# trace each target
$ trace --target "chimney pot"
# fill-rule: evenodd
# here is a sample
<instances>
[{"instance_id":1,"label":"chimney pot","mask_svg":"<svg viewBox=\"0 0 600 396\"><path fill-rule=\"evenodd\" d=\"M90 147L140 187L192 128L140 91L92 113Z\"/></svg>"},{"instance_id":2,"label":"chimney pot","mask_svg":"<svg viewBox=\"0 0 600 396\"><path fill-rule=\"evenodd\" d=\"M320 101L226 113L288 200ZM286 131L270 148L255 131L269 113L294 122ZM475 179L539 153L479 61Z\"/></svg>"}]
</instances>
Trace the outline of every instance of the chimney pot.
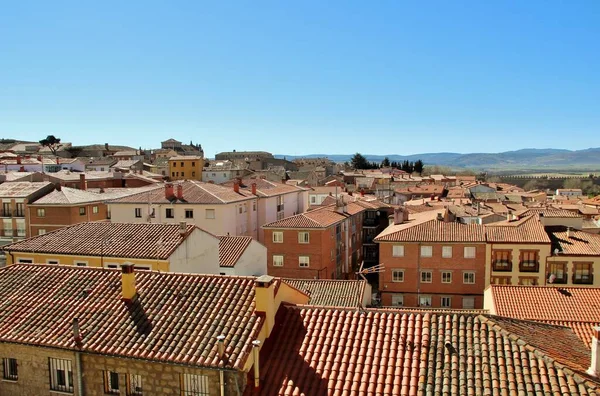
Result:
<instances>
[{"instance_id":1,"label":"chimney pot","mask_svg":"<svg viewBox=\"0 0 600 396\"><path fill-rule=\"evenodd\" d=\"M225 347L224 342L226 337L224 335L220 335L216 337L218 342L218 354L220 359L223 359L225 352Z\"/></svg>"},{"instance_id":2,"label":"chimney pot","mask_svg":"<svg viewBox=\"0 0 600 396\"><path fill-rule=\"evenodd\" d=\"M254 340L253 342L252 340L253 349L254 371L254 384L255 390L259 390L260 384L260 378L259 357L259 350L261 342L258 340Z\"/></svg>"},{"instance_id":3,"label":"chimney pot","mask_svg":"<svg viewBox=\"0 0 600 396\"><path fill-rule=\"evenodd\" d=\"M75 343L80 343L82 339L80 332L79 324L78 322L78 318L73 318L72 326L74 339L77 342Z\"/></svg>"},{"instance_id":4,"label":"chimney pot","mask_svg":"<svg viewBox=\"0 0 600 396\"><path fill-rule=\"evenodd\" d=\"M135 277L134 266L132 263L124 263L121 268L122 288L122 300L130 304L135 298L137 294Z\"/></svg>"},{"instance_id":5,"label":"chimney pot","mask_svg":"<svg viewBox=\"0 0 600 396\"><path fill-rule=\"evenodd\" d=\"M171 183L166 183L165 186L165 198L169 200L173 198L174 194L173 184Z\"/></svg>"},{"instance_id":6,"label":"chimney pot","mask_svg":"<svg viewBox=\"0 0 600 396\"><path fill-rule=\"evenodd\" d=\"M239 193L239 185L237 181L235 181L233 185L233 189L235 193Z\"/></svg>"},{"instance_id":7,"label":"chimney pot","mask_svg":"<svg viewBox=\"0 0 600 396\"><path fill-rule=\"evenodd\" d=\"M181 183L177 185L177 197L179 200L183 200L183 186Z\"/></svg>"},{"instance_id":8,"label":"chimney pot","mask_svg":"<svg viewBox=\"0 0 600 396\"><path fill-rule=\"evenodd\" d=\"M257 194L257 185L256 183L252 183L251 188L252 186L252 194L255 195Z\"/></svg>"},{"instance_id":9,"label":"chimney pot","mask_svg":"<svg viewBox=\"0 0 600 396\"><path fill-rule=\"evenodd\" d=\"M86 190L86 177L85 173L81 173L80 176L80 190Z\"/></svg>"},{"instance_id":10,"label":"chimney pot","mask_svg":"<svg viewBox=\"0 0 600 396\"><path fill-rule=\"evenodd\" d=\"M16 158L16 159L17 162L16 162L19 166L22 162L22 159L20 155L19 154Z\"/></svg>"},{"instance_id":11,"label":"chimney pot","mask_svg":"<svg viewBox=\"0 0 600 396\"><path fill-rule=\"evenodd\" d=\"M286 184L286 180L287 181L284 177L281 181L282 184Z\"/></svg>"}]
</instances>

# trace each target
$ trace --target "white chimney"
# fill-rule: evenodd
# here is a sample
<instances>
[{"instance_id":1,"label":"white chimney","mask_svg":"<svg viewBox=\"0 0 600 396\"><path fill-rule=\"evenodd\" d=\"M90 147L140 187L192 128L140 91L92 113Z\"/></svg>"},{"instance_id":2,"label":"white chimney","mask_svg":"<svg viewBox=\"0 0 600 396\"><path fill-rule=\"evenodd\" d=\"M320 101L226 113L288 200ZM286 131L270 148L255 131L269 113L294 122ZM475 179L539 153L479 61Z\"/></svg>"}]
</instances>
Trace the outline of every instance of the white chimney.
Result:
<instances>
[{"instance_id":1,"label":"white chimney","mask_svg":"<svg viewBox=\"0 0 600 396\"><path fill-rule=\"evenodd\" d=\"M600 376L600 327L594 327L594 333L592 338L591 353L591 362L590 367L587 372L589 374L596 377Z\"/></svg>"},{"instance_id":2,"label":"white chimney","mask_svg":"<svg viewBox=\"0 0 600 396\"><path fill-rule=\"evenodd\" d=\"M570 239L571 237L571 231L570 227L567 227L566 234L567 239Z\"/></svg>"}]
</instances>

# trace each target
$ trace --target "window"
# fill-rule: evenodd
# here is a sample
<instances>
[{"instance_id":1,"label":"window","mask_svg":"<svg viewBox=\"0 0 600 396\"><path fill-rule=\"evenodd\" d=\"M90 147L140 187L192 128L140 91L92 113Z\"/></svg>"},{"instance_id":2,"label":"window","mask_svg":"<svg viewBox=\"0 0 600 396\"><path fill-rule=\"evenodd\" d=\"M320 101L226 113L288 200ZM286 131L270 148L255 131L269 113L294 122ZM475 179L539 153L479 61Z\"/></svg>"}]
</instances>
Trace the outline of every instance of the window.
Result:
<instances>
[{"instance_id":1,"label":"window","mask_svg":"<svg viewBox=\"0 0 600 396\"><path fill-rule=\"evenodd\" d=\"M473 272L463 272L463 283L466 284L474 284L475 282L475 273Z\"/></svg>"},{"instance_id":2,"label":"window","mask_svg":"<svg viewBox=\"0 0 600 396\"><path fill-rule=\"evenodd\" d=\"M21 263L33 263L33 260L31 259L18 259L18 262Z\"/></svg>"},{"instance_id":3,"label":"window","mask_svg":"<svg viewBox=\"0 0 600 396\"><path fill-rule=\"evenodd\" d=\"M432 246L421 246L420 253L421 253L421 257L432 257Z\"/></svg>"},{"instance_id":4,"label":"window","mask_svg":"<svg viewBox=\"0 0 600 396\"><path fill-rule=\"evenodd\" d=\"M442 279L442 283L451 283L452 281L452 272L448 271L442 271L441 275Z\"/></svg>"},{"instance_id":5,"label":"window","mask_svg":"<svg viewBox=\"0 0 600 396\"><path fill-rule=\"evenodd\" d=\"M253 201L253 211L256 211L256 201Z\"/></svg>"},{"instance_id":6,"label":"window","mask_svg":"<svg viewBox=\"0 0 600 396\"><path fill-rule=\"evenodd\" d=\"M495 271L512 271L511 255L511 251L507 250L499 250L497 251L493 251L492 270Z\"/></svg>"},{"instance_id":7,"label":"window","mask_svg":"<svg viewBox=\"0 0 600 396\"><path fill-rule=\"evenodd\" d=\"M48 264L57 265L59 264L59 260L48 259L46 262Z\"/></svg>"},{"instance_id":8,"label":"window","mask_svg":"<svg viewBox=\"0 0 600 396\"><path fill-rule=\"evenodd\" d=\"M49 358L50 386L50 390L73 393L73 383L72 364L71 360L63 359Z\"/></svg>"},{"instance_id":9,"label":"window","mask_svg":"<svg viewBox=\"0 0 600 396\"><path fill-rule=\"evenodd\" d=\"M404 270L394 269L392 271L392 282L404 282Z\"/></svg>"},{"instance_id":10,"label":"window","mask_svg":"<svg viewBox=\"0 0 600 396\"><path fill-rule=\"evenodd\" d=\"M273 243L283 243L283 232L278 232L274 231L272 235Z\"/></svg>"},{"instance_id":11,"label":"window","mask_svg":"<svg viewBox=\"0 0 600 396\"><path fill-rule=\"evenodd\" d=\"M46 233L46 229L38 229L38 235L44 235Z\"/></svg>"},{"instance_id":12,"label":"window","mask_svg":"<svg viewBox=\"0 0 600 396\"><path fill-rule=\"evenodd\" d=\"M193 219L193 209L186 209L185 212L185 218L188 219Z\"/></svg>"},{"instance_id":13,"label":"window","mask_svg":"<svg viewBox=\"0 0 600 396\"><path fill-rule=\"evenodd\" d=\"M310 203L312 204L316 204L316 196L312 195L311 195L310 199Z\"/></svg>"},{"instance_id":14,"label":"window","mask_svg":"<svg viewBox=\"0 0 600 396\"><path fill-rule=\"evenodd\" d=\"M177 163L175 162L173 162L173 167L177 167Z\"/></svg>"},{"instance_id":15,"label":"window","mask_svg":"<svg viewBox=\"0 0 600 396\"><path fill-rule=\"evenodd\" d=\"M45 209L43 208L38 208L37 211L37 217L45 217Z\"/></svg>"},{"instance_id":16,"label":"window","mask_svg":"<svg viewBox=\"0 0 600 396\"><path fill-rule=\"evenodd\" d=\"M462 301L463 309L474 309L475 307L475 298L473 297L463 297Z\"/></svg>"},{"instance_id":17,"label":"window","mask_svg":"<svg viewBox=\"0 0 600 396\"><path fill-rule=\"evenodd\" d=\"M475 258L476 254L476 248L474 247L464 247L464 258Z\"/></svg>"},{"instance_id":18,"label":"window","mask_svg":"<svg viewBox=\"0 0 600 396\"><path fill-rule=\"evenodd\" d=\"M181 162L181 167L184 167L184 162Z\"/></svg>"},{"instance_id":19,"label":"window","mask_svg":"<svg viewBox=\"0 0 600 396\"><path fill-rule=\"evenodd\" d=\"M82 267L87 267L88 265L88 263L83 261L77 261L73 264L75 264L75 266Z\"/></svg>"},{"instance_id":20,"label":"window","mask_svg":"<svg viewBox=\"0 0 600 396\"><path fill-rule=\"evenodd\" d=\"M183 170L181 173L182 178L183 177L185 176Z\"/></svg>"},{"instance_id":21,"label":"window","mask_svg":"<svg viewBox=\"0 0 600 396\"><path fill-rule=\"evenodd\" d=\"M238 208L238 213L241 214L242 214L243 210L242 205L239 205Z\"/></svg>"},{"instance_id":22,"label":"window","mask_svg":"<svg viewBox=\"0 0 600 396\"><path fill-rule=\"evenodd\" d=\"M496 277L491 277L491 284L500 285L511 285L511 277L509 276L498 276Z\"/></svg>"},{"instance_id":23,"label":"window","mask_svg":"<svg viewBox=\"0 0 600 396\"><path fill-rule=\"evenodd\" d=\"M6 217L12 217L11 208L11 207L10 203L5 203L7 202L3 203L3 216Z\"/></svg>"},{"instance_id":24,"label":"window","mask_svg":"<svg viewBox=\"0 0 600 396\"><path fill-rule=\"evenodd\" d=\"M85 215L86 213L86 208L84 207L79 207L79 215Z\"/></svg>"},{"instance_id":25,"label":"window","mask_svg":"<svg viewBox=\"0 0 600 396\"><path fill-rule=\"evenodd\" d=\"M135 217L137 218L141 218L142 216L142 212L141 208L135 208Z\"/></svg>"},{"instance_id":26,"label":"window","mask_svg":"<svg viewBox=\"0 0 600 396\"><path fill-rule=\"evenodd\" d=\"M575 262L574 265L573 283L578 284L593 284L593 276L591 272L591 263L579 263Z\"/></svg>"},{"instance_id":27,"label":"window","mask_svg":"<svg viewBox=\"0 0 600 396\"><path fill-rule=\"evenodd\" d=\"M432 271L426 270L428 271L421 271L421 282L424 283L431 283L432 281Z\"/></svg>"},{"instance_id":28,"label":"window","mask_svg":"<svg viewBox=\"0 0 600 396\"><path fill-rule=\"evenodd\" d=\"M532 286L537 285L537 278L527 277L519 277L519 285Z\"/></svg>"},{"instance_id":29,"label":"window","mask_svg":"<svg viewBox=\"0 0 600 396\"><path fill-rule=\"evenodd\" d=\"M424 307L430 307L432 304L432 300L431 296L420 296L419 299L419 306Z\"/></svg>"},{"instance_id":30,"label":"window","mask_svg":"<svg viewBox=\"0 0 600 396\"><path fill-rule=\"evenodd\" d=\"M215 210L213 209L206 209L205 212L205 218L208 219L215 219Z\"/></svg>"},{"instance_id":31,"label":"window","mask_svg":"<svg viewBox=\"0 0 600 396\"><path fill-rule=\"evenodd\" d=\"M273 266L280 267L282 267L284 263L284 256L282 255L273 255Z\"/></svg>"},{"instance_id":32,"label":"window","mask_svg":"<svg viewBox=\"0 0 600 396\"><path fill-rule=\"evenodd\" d=\"M298 232L298 242L302 244L306 244L309 243L309 232L304 232L300 231L302 232Z\"/></svg>"},{"instance_id":33,"label":"window","mask_svg":"<svg viewBox=\"0 0 600 396\"><path fill-rule=\"evenodd\" d=\"M150 266L134 265L134 269L137 270L146 271L150 271L151 269L151 267Z\"/></svg>"},{"instance_id":34,"label":"window","mask_svg":"<svg viewBox=\"0 0 600 396\"><path fill-rule=\"evenodd\" d=\"M181 391L182 395L187 396L209 396L209 381L208 376L202 375L182 374L180 379L181 383Z\"/></svg>"},{"instance_id":35,"label":"window","mask_svg":"<svg viewBox=\"0 0 600 396\"><path fill-rule=\"evenodd\" d=\"M167 208L166 211L166 218L174 218L174 210L171 208Z\"/></svg>"},{"instance_id":36,"label":"window","mask_svg":"<svg viewBox=\"0 0 600 396\"><path fill-rule=\"evenodd\" d=\"M192 168L193 167L195 166L195 162L193 160L191 163Z\"/></svg>"},{"instance_id":37,"label":"window","mask_svg":"<svg viewBox=\"0 0 600 396\"><path fill-rule=\"evenodd\" d=\"M395 306L403 306L403 294L392 294L392 305Z\"/></svg>"},{"instance_id":38,"label":"window","mask_svg":"<svg viewBox=\"0 0 600 396\"><path fill-rule=\"evenodd\" d=\"M304 268L309 267L310 263L310 259L309 256L299 256L299 266Z\"/></svg>"},{"instance_id":39,"label":"window","mask_svg":"<svg viewBox=\"0 0 600 396\"><path fill-rule=\"evenodd\" d=\"M192 170L192 175L190 176L195 177L195 173L197 172L193 171Z\"/></svg>"},{"instance_id":40,"label":"window","mask_svg":"<svg viewBox=\"0 0 600 396\"><path fill-rule=\"evenodd\" d=\"M104 381L105 393L108 394L120 394L119 387L119 375L117 372L109 371L105 371L104 374Z\"/></svg>"},{"instance_id":41,"label":"window","mask_svg":"<svg viewBox=\"0 0 600 396\"><path fill-rule=\"evenodd\" d=\"M452 307L451 306L451 297L441 297L441 307L446 308Z\"/></svg>"},{"instance_id":42,"label":"window","mask_svg":"<svg viewBox=\"0 0 600 396\"><path fill-rule=\"evenodd\" d=\"M141 375L137 374L128 374L127 377L127 395L130 396L139 396L143 395L142 380Z\"/></svg>"},{"instance_id":43,"label":"window","mask_svg":"<svg viewBox=\"0 0 600 396\"><path fill-rule=\"evenodd\" d=\"M393 257L403 257L404 255L404 246L402 245L393 245L393 249L392 254Z\"/></svg>"},{"instance_id":44,"label":"window","mask_svg":"<svg viewBox=\"0 0 600 396\"><path fill-rule=\"evenodd\" d=\"M17 203L16 206L16 216L21 217L25 216L24 215L24 204L22 203Z\"/></svg>"},{"instance_id":45,"label":"window","mask_svg":"<svg viewBox=\"0 0 600 396\"><path fill-rule=\"evenodd\" d=\"M549 265L549 270L548 279L550 280L552 277L552 281L548 283L555 283L562 284L567 282L566 271L566 263L562 262L550 262Z\"/></svg>"},{"instance_id":46,"label":"window","mask_svg":"<svg viewBox=\"0 0 600 396\"><path fill-rule=\"evenodd\" d=\"M172 172L172 177L175 177L175 172Z\"/></svg>"},{"instance_id":47,"label":"window","mask_svg":"<svg viewBox=\"0 0 600 396\"><path fill-rule=\"evenodd\" d=\"M23 238L26 234L26 228L25 223L18 222L17 225L17 236L23 236Z\"/></svg>"},{"instance_id":48,"label":"window","mask_svg":"<svg viewBox=\"0 0 600 396\"><path fill-rule=\"evenodd\" d=\"M18 377L18 369L17 360L14 358L4 358L3 361L3 380L17 381Z\"/></svg>"},{"instance_id":49,"label":"window","mask_svg":"<svg viewBox=\"0 0 600 396\"><path fill-rule=\"evenodd\" d=\"M98 206L93 206L92 208L92 212L93 214L97 214L99 211Z\"/></svg>"},{"instance_id":50,"label":"window","mask_svg":"<svg viewBox=\"0 0 600 396\"><path fill-rule=\"evenodd\" d=\"M520 251L520 271L525 272L539 272L538 257L538 251Z\"/></svg>"},{"instance_id":51,"label":"window","mask_svg":"<svg viewBox=\"0 0 600 396\"><path fill-rule=\"evenodd\" d=\"M442 257L445 258L451 258L452 256L452 246L443 246L442 249Z\"/></svg>"}]
</instances>

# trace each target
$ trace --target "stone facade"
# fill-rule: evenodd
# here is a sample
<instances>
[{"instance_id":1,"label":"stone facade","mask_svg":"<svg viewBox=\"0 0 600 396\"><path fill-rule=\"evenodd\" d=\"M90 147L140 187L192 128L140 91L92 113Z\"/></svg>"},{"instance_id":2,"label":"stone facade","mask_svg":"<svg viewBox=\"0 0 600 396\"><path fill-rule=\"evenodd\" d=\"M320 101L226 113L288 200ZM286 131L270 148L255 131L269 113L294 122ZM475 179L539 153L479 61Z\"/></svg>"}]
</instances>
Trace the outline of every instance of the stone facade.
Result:
<instances>
[{"instance_id":1,"label":"stone facade","mask_svg":"<svg viewBox=\"0 0 600 396\"><path fill-rule=\"evenodd\" d=\"M205 376L208 386L209 395L219 395L219 370L206 369L147 361L114 357L96 354L81 353L81 362L84 396L97 396L109 394L154 396L165 395L182 395L182 376L186 374ZM75 352L65 350L36 347L18 344L0 343L0 358L17 358L18 370L18 379L14 381L4 380L0 381L0 395L28 396L35 395L59 395L72 394L78 396L78 377ZM73 392L56 392L50 390L50 377L49 358L65 359L71 361L73 376ZM246 388L246 374L241 371L225 370L225 395L236 395ZM105 377L108 372L118 373L119 392L109 393L106 388ZM135 393L131 387L132 375L137 375L141 380L142 393Z\"/></svg>"}]
</instances>

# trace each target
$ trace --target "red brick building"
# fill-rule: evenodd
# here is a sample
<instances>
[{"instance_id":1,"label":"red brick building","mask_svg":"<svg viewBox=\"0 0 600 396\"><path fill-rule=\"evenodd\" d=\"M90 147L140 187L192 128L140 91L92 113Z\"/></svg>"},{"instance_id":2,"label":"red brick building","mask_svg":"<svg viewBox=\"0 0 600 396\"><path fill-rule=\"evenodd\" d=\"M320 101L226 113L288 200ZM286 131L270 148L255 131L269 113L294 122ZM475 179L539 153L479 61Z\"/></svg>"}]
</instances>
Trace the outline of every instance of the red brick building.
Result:
<instances>
[{"instance_id":1,"label":"red brick building","mask_svg":"<svg viewBox=\"0 0 600 396\"><path fill-rule=\"evenodd\" d=\"M362 228L364 207L355 202L328 206L273 222L263 226L265 238L264 242L267 248L267 271L269 275L301 279L349 279L357 271L362 259Z\"/></svg>"},{"instance_id":2,"label":"red brick building","mask_svg":"<svg viewBox=\"0 0 600 396\"><path fill-rule=\"evenodd\" d=\"M398 208L394 217L394 223L374 239L379 245L380 252L379 259L386 269L379 274L379 287L383 306L429 307L471 309L483 307L483 293L485 286L486 244L484 227L480 225L470 225L449 221L443 210L425 212L403 217Z\"/></svg>"}]
</instances>

